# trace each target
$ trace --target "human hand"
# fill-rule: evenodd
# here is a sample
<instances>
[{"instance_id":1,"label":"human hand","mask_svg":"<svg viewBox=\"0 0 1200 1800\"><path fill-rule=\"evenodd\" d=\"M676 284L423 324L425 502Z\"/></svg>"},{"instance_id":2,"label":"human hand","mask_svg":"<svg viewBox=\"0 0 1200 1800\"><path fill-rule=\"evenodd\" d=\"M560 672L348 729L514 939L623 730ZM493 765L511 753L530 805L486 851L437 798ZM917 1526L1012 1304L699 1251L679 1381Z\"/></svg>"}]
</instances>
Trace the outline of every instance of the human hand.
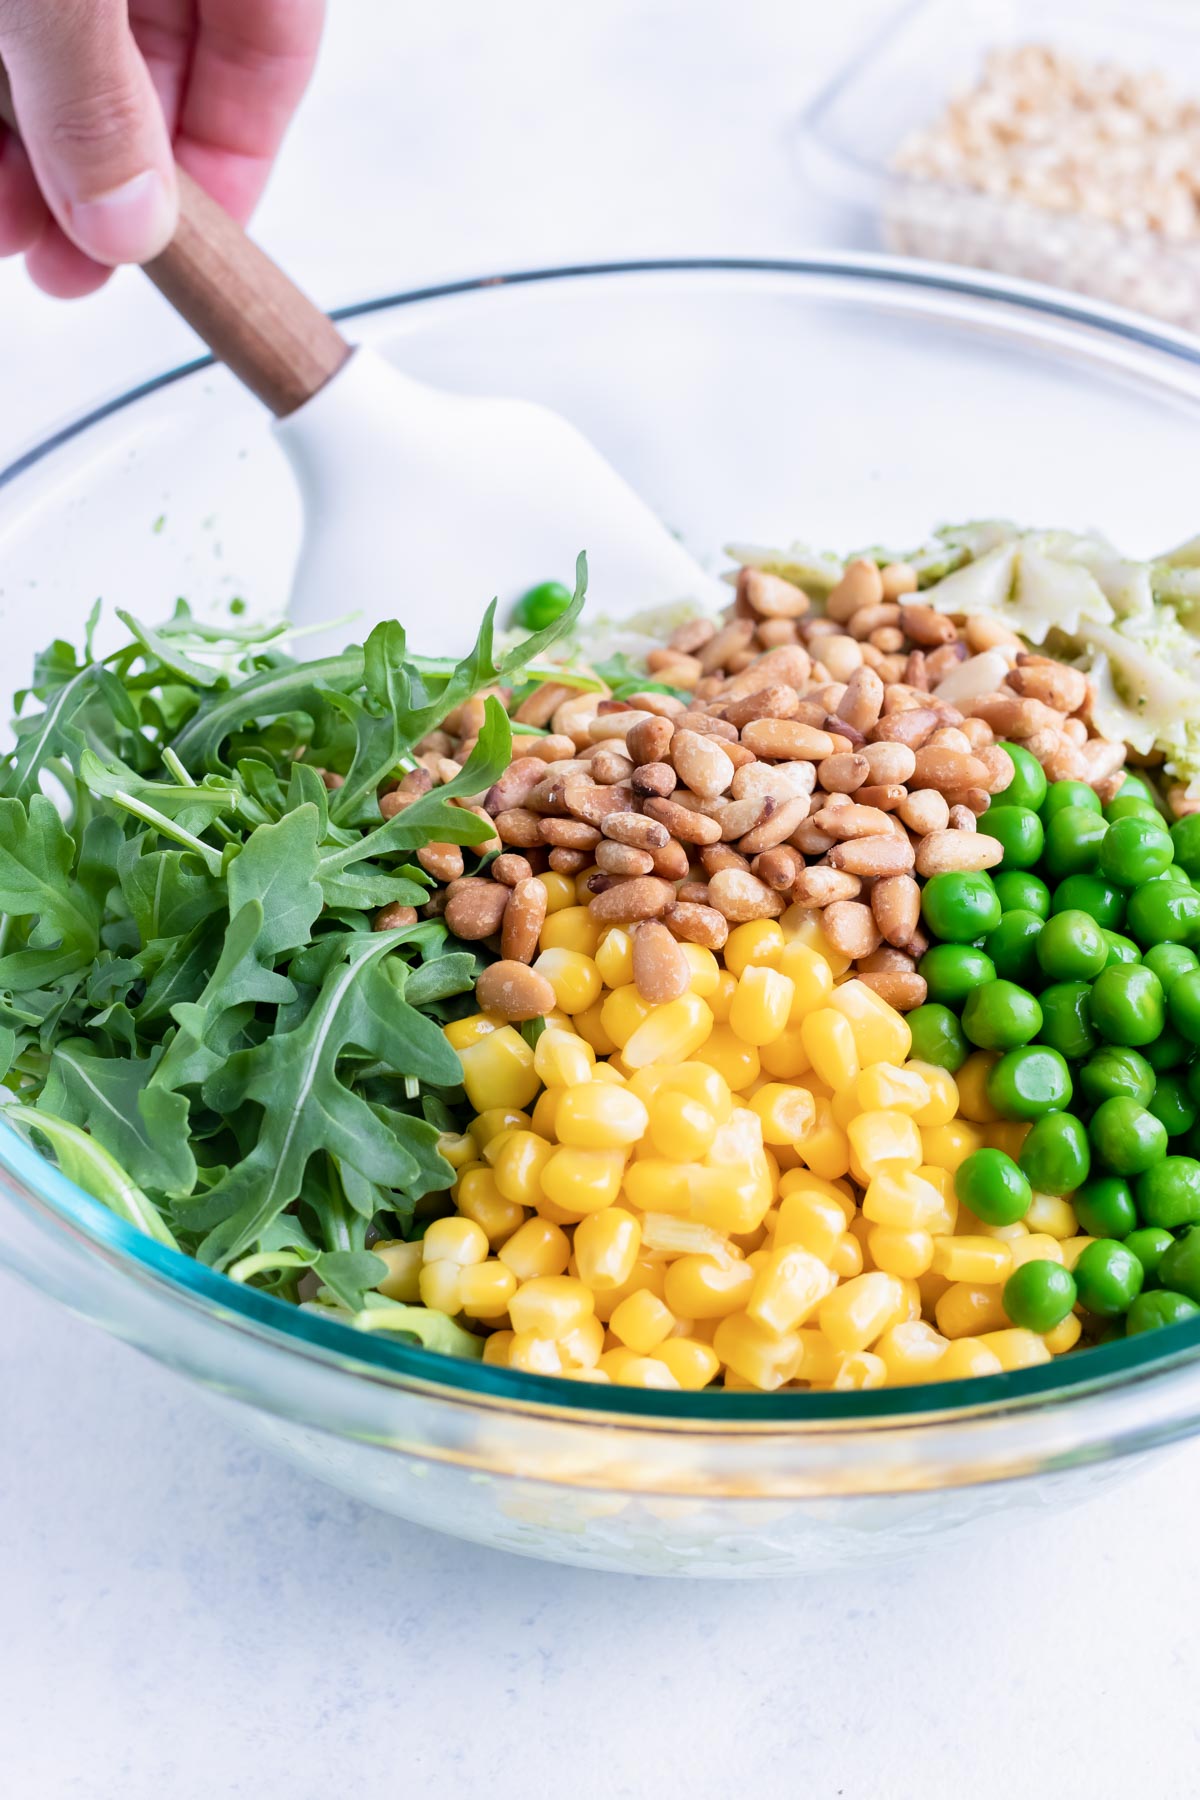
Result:
<instances>
[{"instance_id":1,"label":"human hand","mask_svg":"<svg viewBox=\"0 0 1200 1800\"><path fill-rule=\"evenodd\" d=\"M174 231L177 209L174 158L242 223L247 219L261 193L288 123L312 72L324 11L324 0L0 0L0 60L7 70L21 139L0 125L0 256L24 253L31 276L47 293L67 299L101 287L116 263L145 261L163 249Z\"/></svg>"}]
</instances>

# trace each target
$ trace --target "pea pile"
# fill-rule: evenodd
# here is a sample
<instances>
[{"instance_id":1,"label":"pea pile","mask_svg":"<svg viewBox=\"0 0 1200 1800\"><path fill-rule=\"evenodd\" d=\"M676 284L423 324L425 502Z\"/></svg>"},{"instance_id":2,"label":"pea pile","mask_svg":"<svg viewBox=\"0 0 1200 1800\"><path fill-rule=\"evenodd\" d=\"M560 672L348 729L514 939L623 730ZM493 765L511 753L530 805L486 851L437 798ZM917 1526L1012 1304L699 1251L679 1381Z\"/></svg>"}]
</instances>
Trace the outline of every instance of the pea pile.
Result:
<instances>
[{"instance_id":1,"label":"pea pile","mask_svg":"<svg viewBox=\"0 0 1200 1800\"><path fill-rule=\"evenodd\" d=\"M1003 845L1003 859L991 873L947 872L932 877L922 892L923 923L933 942L919 963L929 1000L909 1014L914 1057L950 1070L958 1080L961 1118L987 1128L974 1149L968 1140L955 1178L959 1199L978 1219L997 1229L1018 1223L1048 1197L1069 1206L1085 1242L1070 1268L1057 1260L1030 1260L1014 1270L1003 1288L1003 1307L1013 1325L1047 1333L1078 1307L1088 1316L1091 1341L1200 1317L1200 961L1192 945L1200 941L1200 814L1167 826L1145 781L1130 773L1107 805L1089 785L1071 780L1051 781L1029 751L1008 743L1015 774L988 811L988 831Z\"/></svg>"}]
</instances>

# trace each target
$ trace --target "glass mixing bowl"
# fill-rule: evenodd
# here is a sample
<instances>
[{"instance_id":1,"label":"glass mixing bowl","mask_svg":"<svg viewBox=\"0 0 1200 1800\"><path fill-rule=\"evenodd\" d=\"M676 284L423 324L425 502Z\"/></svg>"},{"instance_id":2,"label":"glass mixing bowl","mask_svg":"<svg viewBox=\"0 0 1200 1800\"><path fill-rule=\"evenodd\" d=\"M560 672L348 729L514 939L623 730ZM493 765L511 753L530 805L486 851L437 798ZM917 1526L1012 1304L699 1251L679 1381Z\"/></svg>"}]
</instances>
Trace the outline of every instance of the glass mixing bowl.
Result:
<instances>
[{"instance_id":1,"label":"glass mixing bowl","mask_svg":"<svg viewBox=\"0 0 1200 1800\"><path fill-rule=\"evenodd\" d=\"M603 1569L717 1575L793 1573L894 1554L1012 1507L1056 1505L1088 1494L1146 1452L1200 1425L1200 1325L1144 1335L1024 1371L970 1382L840 1395L669 1394L558 1383L389 1343L246 1289L129 1229L0 1125L0 1257L35 1286L198 1382L238 1424L315 1474L388 1511L481 1542ZM1122 315L1020 284L886 259L821 256L794 262L692 262L539 272L396 296L351 311L352 327L422 378L470 393L503 392L543 400L575 420L703 559L718 567L723 541L909 542L939 521L985 515L1104 530L1132 553L1150 554L1196 530L1195 447L1200 426L1200 344ZM0 604L8 688L23 682L32 652L56 633L75 637L95 596L154 618L180 593L204 607L244 592L260 608L283 604L300 525L289 473L260 411L224 372L205 363L174 372L60 430L0 475ZM395 571L397 610L415 620L429 596L407 596Z\"/></svg>"}]
</instances>

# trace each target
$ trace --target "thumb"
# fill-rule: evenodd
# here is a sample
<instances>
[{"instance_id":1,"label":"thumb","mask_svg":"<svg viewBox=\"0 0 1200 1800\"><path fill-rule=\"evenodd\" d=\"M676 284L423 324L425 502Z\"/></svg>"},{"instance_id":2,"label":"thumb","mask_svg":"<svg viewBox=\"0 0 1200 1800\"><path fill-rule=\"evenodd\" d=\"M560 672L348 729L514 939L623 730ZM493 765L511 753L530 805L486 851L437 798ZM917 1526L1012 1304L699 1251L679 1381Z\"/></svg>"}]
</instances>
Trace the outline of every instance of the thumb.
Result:
<instances>
[{"instance_id":1,"label":"thumb","mask_svg":"<svg viewBox=\"0 0 1200 1800\"><path fill-rule=\"evenodd\" d=\"M17 121L43 196L63 231L85 254L106 265L149 260L165 247L175 228L178 201L169 135L150 77L130 32L125 0L57 0L31 7L0 0L0 49L9 72Z\"/></svg>"}]
</instances>

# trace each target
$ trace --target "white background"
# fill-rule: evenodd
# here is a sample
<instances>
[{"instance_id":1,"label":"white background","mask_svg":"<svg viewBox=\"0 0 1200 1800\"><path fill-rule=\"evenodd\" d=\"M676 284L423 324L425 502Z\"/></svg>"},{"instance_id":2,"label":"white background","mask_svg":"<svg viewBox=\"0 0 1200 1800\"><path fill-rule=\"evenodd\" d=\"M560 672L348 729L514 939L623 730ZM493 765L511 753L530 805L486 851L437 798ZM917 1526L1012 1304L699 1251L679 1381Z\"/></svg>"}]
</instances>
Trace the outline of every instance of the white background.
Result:
<instances>
[{"instance_id":1,"label":"white background","mask_svg":"<svg viewBox=\"0 0 1200 1800\"><path fill-rule=\"evenodd\" d=\"M1196 1793L1200 1452L1180 1450L1082 1513L995 1525L980 1548L936 1550L903 1570L768 1586L624 1580L521 1562L424 1533L363 1509L248 1447L171 1376L0 1279L0 1769L11 1800L313 1800L333 1793L627 1800L744 1794L755 1800L990 1800L1019 1791L1174 1800ZM257 223L260 237L328 305L460 273L633 254L790 251L830 239L830 218L797 184L792 135L802 101L885 11L879 0L505 0L462 0L422 7L390 0L336 0L318 79ZM11 267L0 270L0 459L56 418L190 352L189 336L135 274L80 307L47 302Z\"/></svg>"}]
</instances>

